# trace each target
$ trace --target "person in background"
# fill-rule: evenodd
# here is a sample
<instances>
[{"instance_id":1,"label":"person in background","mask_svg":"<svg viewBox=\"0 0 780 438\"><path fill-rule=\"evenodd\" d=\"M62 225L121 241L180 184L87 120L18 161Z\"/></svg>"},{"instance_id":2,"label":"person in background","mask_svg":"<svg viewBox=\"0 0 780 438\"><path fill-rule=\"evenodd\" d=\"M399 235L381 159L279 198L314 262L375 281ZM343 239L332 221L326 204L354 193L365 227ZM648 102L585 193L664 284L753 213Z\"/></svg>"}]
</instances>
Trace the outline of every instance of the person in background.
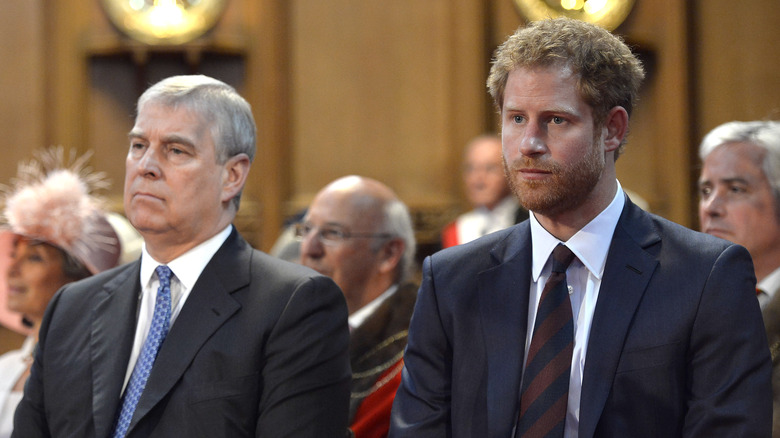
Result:
<instances>
[{"instance_id":1,"label":"person in background","mask_svg":"<svg viewBox=\"0 0 780 438\"><path fill-rule=\"evenodd\" d=\"M0 437L10 437L13 427L13 414L22 396L23 386L29 374L33 351L46 307L55 292L67 283L91 276L115 266L119 261L122 244L102 208L104 202L93 193L108 186L103 173L94 173L85 166L89 153L75 160L73 153L67 163L63 148L51 148L37 154L36 160L21 163L14 185L5 187L3 195L2 228L5 242L11 246L2 248L0 257L8 258L4 289L7 309L18 317L28 329L29 335L21 349L0 356Z\"/></svg>"},{"instance_id":2,"label":"person in background","mask_svg":"<svg viewBox=\"0 0 780 438\"><path fill-rule=\"evenodd\" d=\"M441 237L443 249L449 247L468 242L485 235L508 227L528 218L528 212L519 205L516 198L512 195L506 180L502 163L501 138L492 134L484 134L473 139L466 145L463 167L463 175L466 197L474 209L457 217L454 221L445 226Z\"/></svg>"},{"instance_id":3,"label":"person in background","mask_svg":"<svg viewBox=\"0 0 780 438\"><path fill-rule=\"evenodd\" d=\"M301 242L301 263L333 278L342 290L346 298L349 311L350 339L350 360L353 372L350 406L350 426L356 438L378 438L387 436L391 406L400 381L409 322L416 298L417 286L408 281L414 263L415 239L408 209L388 187L376 180L357 176L346 176L330 183L317 194L303 220L296 228L296 234Z\"/></svg>"},{"instance_id":4,"label":"person in background","mask_svg":"<svg viewBox=\"0 0 780 438\"><path fill-rule=\"evenodd\" d=\"M270 255L291 262L300 263L300 241L296 235L296 231L298 224L305 215L306 211L305 209L285 220L280 233L269 252Z\"/></svg>"},{"instance_id":5,"label":"person in background","mask_svg":"<svg viewBox=\"0 0 780 438\"><path fill-rule=\"evenodd\" d=\"M754 290L755 280L750 255L744 247L689 229L642 210L627 197L617 181L615 163L621 154L644 72L640 62L620 38L593 24L566 18L535 21L517 30L497 49L487 84L500 115L505 168L514 194L531 213L529 220L469 243L445 249L425 259L421 286L410 326L403 376L392 410L390 437L579 437L767 437L771 431L771 360Z\"/></svg>"},{"instance_id":6,"label":"person in background","mask_svg":"<svg viewBox=\"0 0 780 438\"><path fill-rule=\"evenodd\" d=\"M773 396L773 437L780 438L780 292L780 194L780 121L732 121L716 127L705 136L699 148L699 154L703 164L699 181L699 218L702 231L744 246L751 253L757 282L757 298L761 308L773 362L772 382Z\"/></svg>"},{"instance_id":7,"label":"person in background","mask_svg":"<svg viewBox=\"0 0 780 438\"><path fill-rule=\"evenodd\" d=\"M141 95L125 161L124 212L145 240L140 260L63 287L52 300L43 319L31 373L15 415L13 436L28 438L55 436L92 437L256 437L279 436L343 438L346 434L350 379L347 314L344 297L332 280L300 265L285 262L251 248L232 225L255 152L256 127L249 104L229 85L204 75L172 76L153 85Z\"/></svg>"}]
</instances>

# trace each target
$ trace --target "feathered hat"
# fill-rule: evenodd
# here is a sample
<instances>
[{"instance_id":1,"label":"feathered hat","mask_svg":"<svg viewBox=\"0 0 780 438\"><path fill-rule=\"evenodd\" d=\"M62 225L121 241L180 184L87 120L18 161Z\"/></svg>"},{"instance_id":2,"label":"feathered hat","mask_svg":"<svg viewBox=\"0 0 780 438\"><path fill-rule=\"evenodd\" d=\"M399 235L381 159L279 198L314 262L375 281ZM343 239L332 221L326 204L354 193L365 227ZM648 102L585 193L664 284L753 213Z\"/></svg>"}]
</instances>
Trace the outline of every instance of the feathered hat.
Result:
<instances>
[{"instance_id":1,"label":"feathered hat","mask_svg":"<svg viewBox=\"0 0 780 438\"><path fill-rule=\"evenodd\" d=\"M93 274L117 265L120 254L121 242L101 209L102 201L92 193L107 188L108 183L103 173L94 173L85 165L91 154L76 158L75 152L71 151L67 160L62 146L38 152L35 159L18 164L18 174L8 186L0 186L3 209L0 215L0 277L0 323L20 333L29 334L29 328L23 325L21 316L6 309L6 287L5 274L11 263L10 256L15 234L46 242L61 248L78 260Z\"/></svg>"},{"instance_id":2,"label":"feathered hat","mask_svg":"<svg viewBox=\"0 0 780 438\"><path fill-rule=\"evenodd\" d=\"M66 159L63 147L55 147L38 152L35 159L19 164L17 177L12 180L11 185L0 188L4 202L0 226L15 234L49 243L62 249L78 260L93 274L103 271L117 265L121 251L119 239L102 209L103 201L94 195L94 191L107 189L109 185L104 172L94 172L86 164L91 152L77 158L73 150Z\"/></svg>"}]
</instances>

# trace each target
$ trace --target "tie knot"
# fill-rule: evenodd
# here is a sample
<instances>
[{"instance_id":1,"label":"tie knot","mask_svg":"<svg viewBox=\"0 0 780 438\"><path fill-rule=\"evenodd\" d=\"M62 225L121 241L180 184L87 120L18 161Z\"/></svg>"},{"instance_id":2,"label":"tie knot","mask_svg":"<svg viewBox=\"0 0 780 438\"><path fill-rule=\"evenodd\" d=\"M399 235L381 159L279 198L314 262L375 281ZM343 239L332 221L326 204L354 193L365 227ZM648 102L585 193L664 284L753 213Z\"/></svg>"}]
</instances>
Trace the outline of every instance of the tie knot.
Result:
<instances>
[{"instance_id":1,"label":"tie knot","mask_svg":"<svg viewBox=\"0 0 780 438\"><path fill-rule=\"evenodd\" d=\"M561 273L565 273L569 265L573 261L574 255L569 248L562 244L558 244L552 253L553 262L552 269L553 272Z\"/></svg>"},{"instance_id":2,"label":"tie knot","mask_svg":"<svg viewBox=\"0 0 780 438\"><path fill-rule=\"evenodd\" d=\"M172 275L172 271L169 267L164 265L161 265L156 268L156 271L161 287L170 287L170 280Z\"/></svg>"}]
</instances>

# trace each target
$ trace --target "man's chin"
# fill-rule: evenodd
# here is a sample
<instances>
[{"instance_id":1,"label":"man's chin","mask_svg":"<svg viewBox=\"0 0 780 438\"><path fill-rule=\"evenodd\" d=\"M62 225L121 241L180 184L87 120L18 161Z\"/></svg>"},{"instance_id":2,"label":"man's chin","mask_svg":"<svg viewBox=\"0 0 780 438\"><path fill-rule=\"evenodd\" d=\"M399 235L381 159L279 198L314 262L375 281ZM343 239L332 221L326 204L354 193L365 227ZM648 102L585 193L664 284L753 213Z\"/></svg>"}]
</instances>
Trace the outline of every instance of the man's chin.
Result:
<instances>
[{"instance_id":1,"label":"man's chin","mask_svg":"<svg viewBox=\"0 0 780 438\"><path fill-rule=\"evenodd\" d=\"M315 271L322 275L329 276L330 276L330 270L326 269L321 266L307 262L306 260L302 260L301 263L304 266L314 270Z\"/></svg>"},{"instance_id":2,"label":"man's chin","mask_svg":"<svg viewBox=\"0 0 780 438\"><path fill-rule=\"evenodd\" d=\"M716 237L727 240L731 240L733 239L730 235L730 234L725 232L714 230L716 231L709 231L706 233Z\"/></svg>"}]
</instances>

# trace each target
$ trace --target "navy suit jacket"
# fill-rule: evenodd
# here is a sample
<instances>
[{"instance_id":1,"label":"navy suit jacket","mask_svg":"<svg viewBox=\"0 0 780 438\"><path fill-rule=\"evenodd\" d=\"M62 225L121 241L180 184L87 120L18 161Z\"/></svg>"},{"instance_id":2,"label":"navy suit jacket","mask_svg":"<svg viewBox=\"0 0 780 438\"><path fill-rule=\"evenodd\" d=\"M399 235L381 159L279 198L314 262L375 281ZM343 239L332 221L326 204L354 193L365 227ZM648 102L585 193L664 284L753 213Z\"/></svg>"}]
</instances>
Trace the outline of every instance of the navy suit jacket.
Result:
<instances>
[{"instance_id":1,"label":"navy suit jacket","mask_svg":"<svg viewBox=\"0 0 780 438\"><path fill-rule=\"evenodd\" d=\"M591 328L581 392L579 438L604 437L770 437L772 401L770 378L771 365L759 307L755 298L755 280L751 258L743 247L693 231L643 211L627 200L611 242ZM402 383L397 393L392 414L390 437L510 437L519 411L519 392L527 325L531 261L531 229L528 221L467 244L442 251L424 260L422 283L410 328Z\"/></svg>"},{"instance_id":2,"label":"navy suit jacket","mask_svg":"<svg viewBox=\"0 0 780 438\"><path fill-rule=\"evenodd\" d=\"M344 437L347 430L350 372L348 354L347 308L342 293L332 280L304 267L275 259L251 248L234 230L200 275L180 313L162 345L130 425L127 437ZM34 364L15 418L14 437L108 437L116 417L134 335L140 289L140 260L62 288L51 301L42 324Z\"/></svg>"}]
</instances>

